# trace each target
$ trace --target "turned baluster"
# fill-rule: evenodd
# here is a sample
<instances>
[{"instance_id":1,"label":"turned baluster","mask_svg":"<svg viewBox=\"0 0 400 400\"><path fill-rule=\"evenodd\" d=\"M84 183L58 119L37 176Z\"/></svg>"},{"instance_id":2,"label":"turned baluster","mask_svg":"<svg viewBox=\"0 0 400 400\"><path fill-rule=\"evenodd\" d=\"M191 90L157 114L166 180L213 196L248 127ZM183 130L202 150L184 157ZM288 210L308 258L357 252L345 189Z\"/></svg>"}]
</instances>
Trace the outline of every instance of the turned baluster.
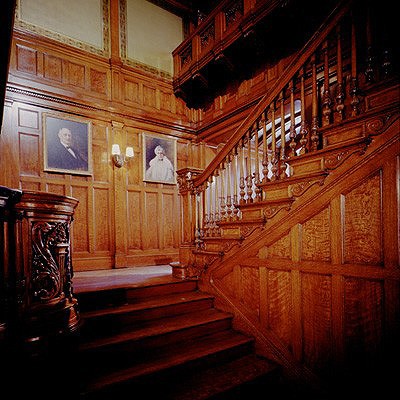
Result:
<instances>
[{"instance_id":1,"label":"turned baluster","mask_svg":"<svg viewBox=\"0 0 400 400\"><path fill-rule=\"evenodd\" d=\"M324 90L322 100L322 104L323 126L326 126L330 124L331 120L332 108L332 102L329 85L329 44L327 39L323 44L324 62Z\"/></svg>"},{"instance_id":2,"label":"turned baluster","mask_svg":"<svg viewBox=\"0 0 400 400\"><path fill-rule=\"evenodd\" d=\"M215 187L214 188L214 206L215 210L214 219L214 235L217 236L219 235L219 225L218 225L221 220L221 215L220 211L219 198L218 193L219 195L219 186L218 182L219 180L218 169L215 176L214 177L214 183Z\"/></svg>"},{"instance_id":3,"label":"turned baluster","mask_svg":"<svg viewBox=\"0 0 400 400\"><path fill-rule=\"evenodd\" d=\"M286 176L286 136L285 122L284 97L284 91L281 91L280 96L280 112L281 116L280 123L281 138L280 157L280 161L278 165L278 174L281 179L284 179Z\"/></svg>"},{"instance_id":4,"label":"turned baluster","mask_svg":"<svg viewBox=\"0 0 400 400\"><path fill-rule=\"evenodd\" d=\"M244 167L245 163L244 148L244 139L242 138L239 152L240 158L239 162L240 166L240 181L239 186L240 190L239 194L240 196L239 204L244 204L245 202L245 176Z\"/></svg>"},{"instance_id":5,"label":"turned baluster","mask_svg":"<svg viewBox=\"0 0 400 400\"><path fill-rule=\"evenodd\" d=\"M256 123L255 136L255 171L254 175L255 181L255 200L260 202L261 198L261 189L259 186L260 182L261 184L260 178L259 157L259 140L258 136L259 128L259 122L257 119Z\"/></svg>"},{"instance_id":6,"label":"turned baluster","mask_svg":"<svg viewBox=\"0 0 400 400\"><path fill-rule=\"evenodd\" d=\"M357 116L360 111L359 106L360 102L360 98L358 97L359 91L358 85L357 70L357 61L356 30L354 18L354 14L353 16L351 30L351 81L350 92L351 98L352 116Z\"/></svg>"},{"instance_id":7,"label":"turned baluster","mask_svg":"<svg viewBox=\"0 0 400 400\"><path fill-rule=\"evenodd\" d=\"M272 174L270 180L273 181L277 180L279 176L278 173L278 159L276 149L276 139L275 118L275 105L274 101L271 105L270 109L271 115L271 136L272 134L271 141L271 152L272 150L271 162L272 166L271 167L271 172Z\"/></svg>"},{"instance_id":8,"label":"turned baluster","mask_svg":"<svg viewBox=\"0 0 400 400\"><path fill-rule=\"evenodd\" d=\"M236 218L238 217L238 207L237 209L238 201L238 156L239 158L237 146L235 148L234 154L233 161L234 159L233 176L234 183L233 200L233 217Z\"/></svg>"},{"instance_id":9,"label":"turned baluster","mask_svg":"<svg viewBox=\"0 0 400 400\"><path fill-rule=\"evenodd\" d=\"M305 111L306 107L305 100L305 71L304 66L301 70L300 74L301 78L300 80L301 96L300 94L301 100L301 116L300 137L301 137L300 142L301 145L300 154L305 154L308 150L308 141L309 143L308 135L309 131L308 130L308 125L306 121Z\"/></svg>"},{"instance_id":10,"label":"turned baluster","mask_svg":"<svg viewBox=\"0 0 400 400\"><path fill-rule=\"evenodd\" d=\"M265 183L269 181L268 174L268 164L267 143L267 131L266 127L267 121L267 111L262 112L262 119L261 119L263 135L263 159L262 164L263 168L262 171L263 175L263 179L262 182Z\"/></svg>"},{"instance_id":11,"label":"turned baluster","mask_svg":"<svg viewBox=\"0 0 400 400\"><path fill-rule=\"evenodd\" d=\"M295 80L293 79L291 80L290 89L290 132L289 136L290 140L289 146L291 150L290 152L290 156L293 157L296 155L296 140L295 119L295 113L294 100Z\"/></svg>"},{"instance_id":12,"label":"turned baluster","mask_svg":"<svg viewBox=\"0 0 400 400\"><path fill-rule=\"evenodd\" d=\"M316 59L316 55L314 54L311 59L312 69L312 112L311 135L311 151L316 151L318 147L319 142L318 121L318 111L317 88L317 80Z\"/></svg>"},{"instance_id":13,"label":"turned baluster","mask_svg":"<svg viewBox=\"0 0 400 400\"><path fill-rule=\"evenodd\" d=\"M246 172L247 202L252 204L253 200L253 196L252 198L253 190L252 188L253 180L251 168L251 128L250 128L247 133L247 141L248 145L247 150L247 174Z\"/></svg>"},{"instance_id":14,"label":"turned baluster","mask_svg":"<svg viewBox=\"0 0 400 400\"><path fill-rule=\"evenodd\" d=\"M231 155L228 155L227 158L226 175L227 173L227 193L226 202L227 212L226 210L228 220L231 220L233 211L232 208L233 204L231 192L231 164L232 160Z\"/></svg>"},{"instance_id":15,"label":"turned baluster","mask_svg":"<svg viewBox=\"0 0 400 400\"><path fill-rule=\"evenodd\" d=\"M336 105L336 109L338 122L341 122L344 118L344 108L345 110L344 102L344 98L345 94L343 84L343 74L342 57L341 34L341 27L339 24L337 27L337 82Z\"/></svg>"}]
</instances>

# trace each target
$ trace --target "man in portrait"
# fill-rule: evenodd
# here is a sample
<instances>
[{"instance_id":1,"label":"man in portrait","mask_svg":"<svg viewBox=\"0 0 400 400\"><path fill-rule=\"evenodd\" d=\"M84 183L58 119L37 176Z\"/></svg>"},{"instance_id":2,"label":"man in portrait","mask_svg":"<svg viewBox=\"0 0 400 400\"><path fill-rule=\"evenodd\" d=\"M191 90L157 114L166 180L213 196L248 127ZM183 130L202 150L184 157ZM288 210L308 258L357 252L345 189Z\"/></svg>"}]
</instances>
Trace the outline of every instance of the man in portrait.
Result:
<instances>
[{"instance_id":1,"label":"man in portrait","mask_svg":"<svg viewBox=\"0 0 400 400\"><path fill-rule=\"evenodd\" d=\"M73 131L65 127L62 127L58 130L57 139L52 141L48 146L47 152L47 163L49 168L54 168L68 170L82 170L84 171L88 169L88 160L75 143Z\"/></svg>"}]
</instances>

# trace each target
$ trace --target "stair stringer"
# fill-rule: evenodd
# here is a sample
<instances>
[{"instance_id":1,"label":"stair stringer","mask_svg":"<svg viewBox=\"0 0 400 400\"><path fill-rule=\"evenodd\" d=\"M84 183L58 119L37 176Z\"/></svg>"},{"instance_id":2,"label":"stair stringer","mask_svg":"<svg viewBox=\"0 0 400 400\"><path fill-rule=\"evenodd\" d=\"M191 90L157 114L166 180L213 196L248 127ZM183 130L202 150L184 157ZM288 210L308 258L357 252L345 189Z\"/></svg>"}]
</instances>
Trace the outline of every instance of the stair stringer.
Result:
<instances>
[{"instance_id":1,"label":"stair stringer","mask_svg":"<svg viewBox=\"0 0 400 400\"><path fill-rule=\"evenodd\" d=\"M371 143L363 153L357 152L340 161L335 169L332 169L322 185L315 185L309 189L297 199L289 210L279 213L269 220L262 230L258 230L244 240L239 247L234 248L220 259L212 264L202 275L199 282L199 288L215 295L216 307L232 312L234 316L234 326L255 338L257 352L272 359L282 365L289 378L311 385L319 386L321 381L316 371L312 371L301 359L301 355L291 353L273 330L264 328L259 318L241 303L239 299L234 297L222 280L230 274L234 277L234 271L236 267L253 259L263 247L270 246L289 234L293 227L314 217L323 210L328 207L332 199L355 188L360 182L377 173L388 159L398 157L400 153L400 142L399 114L397 112L380 135L371 135ZM399 270L394 278L399 280Z\"/></svg>"}]
</instances>

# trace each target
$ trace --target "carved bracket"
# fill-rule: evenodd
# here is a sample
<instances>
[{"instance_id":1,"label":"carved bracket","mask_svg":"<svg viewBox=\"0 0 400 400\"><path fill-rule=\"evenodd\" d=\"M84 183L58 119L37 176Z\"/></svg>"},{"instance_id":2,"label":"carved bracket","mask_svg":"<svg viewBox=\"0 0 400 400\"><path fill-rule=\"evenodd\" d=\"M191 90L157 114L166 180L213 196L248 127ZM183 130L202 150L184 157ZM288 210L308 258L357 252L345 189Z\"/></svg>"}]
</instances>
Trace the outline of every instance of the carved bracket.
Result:
<instances>
[{"instance_id":1,"label":"carved bracket","mask_svg":"<svg viewBox=\"0 0 400 400\"><path fill-rule=\"evenodd\" d=\"M32 260L31 283L32 296L34 300L47 302L63 295L63 280L65 274L67 279L71 278L71 272L69 256L69 224L65 222L49 223L51 222L37 222L32 224ZM72 290L70 281L68 285L68 292Z\"/></svg>"}]
</instances>

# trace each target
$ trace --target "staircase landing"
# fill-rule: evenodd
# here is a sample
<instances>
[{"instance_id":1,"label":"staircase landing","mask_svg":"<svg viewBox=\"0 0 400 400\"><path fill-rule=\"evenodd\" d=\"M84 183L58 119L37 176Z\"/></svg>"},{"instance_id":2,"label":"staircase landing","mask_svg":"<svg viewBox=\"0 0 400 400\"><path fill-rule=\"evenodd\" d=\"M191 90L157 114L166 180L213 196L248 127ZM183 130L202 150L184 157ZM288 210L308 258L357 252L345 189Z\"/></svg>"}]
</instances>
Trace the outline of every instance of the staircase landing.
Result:
<instances>
[{"instance_id":1,"label":"staircase landing","mask_svg":"<svg viewBox=\"0 0 400 400\"><path fill-rule=\"evenodd\" d=\"M102 270L84 271L74 272L73 283L74 293L78 293L125 287L133 287L146 286L170 283L179 281L180 280L172 277L172 268L168 265L157 265L155 266L134 267Z\"/></svg>"}]
</instances>

